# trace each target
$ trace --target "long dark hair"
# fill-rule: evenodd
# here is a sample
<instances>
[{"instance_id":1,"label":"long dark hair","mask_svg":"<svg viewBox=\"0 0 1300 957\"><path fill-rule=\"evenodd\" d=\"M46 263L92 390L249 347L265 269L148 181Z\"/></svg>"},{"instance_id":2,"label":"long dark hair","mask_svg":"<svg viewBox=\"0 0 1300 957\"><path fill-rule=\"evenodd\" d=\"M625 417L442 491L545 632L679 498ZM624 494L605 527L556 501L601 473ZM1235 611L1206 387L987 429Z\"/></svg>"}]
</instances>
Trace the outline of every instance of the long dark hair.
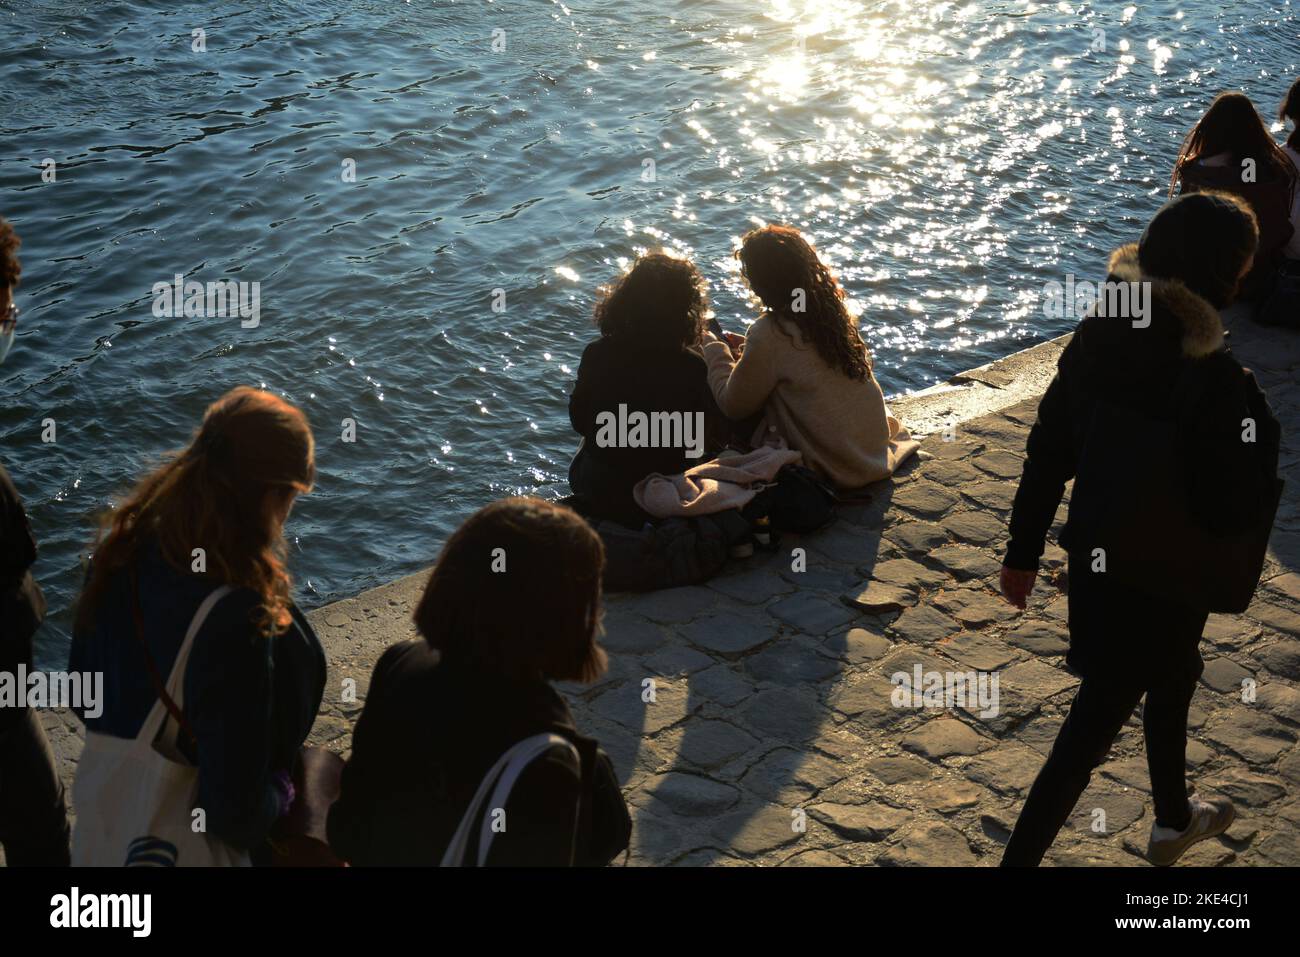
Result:
<instances>
[{"instance_id":1,"label":"long dark hair","mask_svg":"<svg viewBox=\"0 0 1300 957\"><path fill-rule=\"evenodd\" d=\"M1169 197L1173 197L1186 167L1195 161L1224 153L1229 154L1237 166L1244 159L1255 159L1263 168L1294 184L1296 176L1295 168L1277 144L1250 99L1243 92L1229 91L1219 94L1206 112L1184 139L1170 179Z\"/></svg>"},{"instance_id":2,"label":"long dark hair","mask_svg":"<svg viewBox=\"0 0 1300 957\"><path fill-rule=\"evenodd\" d=\"M1278 118L1281 123L1289 119L1293 122L1294 126L1286 141L1287 145L1296 150L1300 150L1300 79L1297 79L1292 85L1279 107Z\"/></svg>"},{"instance_id":3,"label":"long dark hair","mask_svg":"<svg viewBox=\"0 0 1300 957\"><path fill-rule=\"evenodd\" d=\"M707 308L704 279L694 264L687 260L660 253L649 253L639 257L631 270L611 283L599 288L594 313L594 319L603 336L631 340L648 347L693 347L701 342Z\"/></svg>"},{"instance_id":4,"label":"long dark hair","mask_svg":"<svg viewBox=\"0 0 1300 957\"><path fill-rule=\"evenodd\" d=\"M783 225L769 225L747 232L736 254L743 275L753 291L769 311L794 323L826 363L856 381L865 381L872 371L865 344L844 304L844 292L831 271L797 229ZM804 303L802 311L793 305L800 300Z\"/></svg>"}]
</instances>

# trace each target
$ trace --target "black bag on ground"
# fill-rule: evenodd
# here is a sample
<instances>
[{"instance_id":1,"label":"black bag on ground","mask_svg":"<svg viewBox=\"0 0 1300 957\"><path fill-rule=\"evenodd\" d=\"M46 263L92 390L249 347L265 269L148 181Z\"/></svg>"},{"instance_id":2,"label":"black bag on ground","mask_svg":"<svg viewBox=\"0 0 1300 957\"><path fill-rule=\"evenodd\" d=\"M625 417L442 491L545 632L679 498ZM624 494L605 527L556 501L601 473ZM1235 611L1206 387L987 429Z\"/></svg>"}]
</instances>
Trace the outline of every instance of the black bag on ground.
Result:
<instances>
[{"instance_id":1,"label":"black bag on ground","mask_svg":"<svg viewBox=\"0 0 1300 957\"><path fill-rule=\"evenodd\" d=\"M1276 272L1271 289L1262 300L1255 318L1261 325L1276 326L1291 329L1300 329L1300 261L1286 259Z\"/></svg>"},{"instance_id":2,"label":"black bag on ground","mask_svg":"<svg viewBox=\"0 0 1300 957\"><path fill-rule=\"evenodd\" d=\"M768 514L773 527L780 531L808 533L826 526L834 517L835 492L814 472L803 465L787 465L779 471L769 499Z\"/></svg>"},{"instance_id":3,"label":"black bag on ground","mask_svg":"<svg viewBox=\"0 0 1300 957\"><path fill-rule=\"evenodd\" d=\"M1249 605L1260 577L1283 485L1277 473L1281 428L1255 378L1230 359L1241 376L1238 395L1211 395L1196 365L1180 382L1167 417L1148 416L1101 401L1095 409L1079 463L1070 509L1071 548L1092 557L1096 548L1104 549L1106 574L1142 591L1191 607L1219 613L1241 613ZM1254 442L1244 441L1245 422L1233 431L1203 427L1205 410L1228 402L1254 423ZM1205 464L1222 463L1217 481L1211 479Z\"/></svg>"},{"instance_id":4,"label":"black bag on ground","mask_svg":"<svg viewBox=\"0 0 1300 957\"><path fill-rule=\"evenodd\" d=\"M731 510L693 519L671 518L648 524L637 530L606 519L593 525L605 546L606 562L603 579L607 591L646 591L702 583L720 571L728 559L731 546L751 538L751 525L736 509Z\"/></svg>"}]
</instances>

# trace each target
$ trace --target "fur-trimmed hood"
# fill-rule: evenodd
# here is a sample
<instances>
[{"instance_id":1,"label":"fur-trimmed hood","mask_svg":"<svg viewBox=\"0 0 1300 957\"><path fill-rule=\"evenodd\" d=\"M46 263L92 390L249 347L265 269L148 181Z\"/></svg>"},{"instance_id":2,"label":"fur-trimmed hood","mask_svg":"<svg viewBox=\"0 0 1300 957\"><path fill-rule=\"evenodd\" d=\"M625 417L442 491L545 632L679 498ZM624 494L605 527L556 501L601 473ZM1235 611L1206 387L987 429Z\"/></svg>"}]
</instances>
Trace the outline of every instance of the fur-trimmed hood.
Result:
<instances>
[{"instance_id":1,"label":"fur-trimmed hood","mask_svg":"<svg viewBox=\"0 0 1300 957\"><path fill-rule=\"evenodd\" d=\"M1192 358L1201 358L1217 351L1224 346L1224 330L1219 312L1211 303L1177 279L1152 277L1141 272L1138 255L1138 244L1132 243L1117 248L1110 256L1109 271L1113 279L1126 282L1145 282L1150 284L1152 307L1162 308L1178 320L1182 327L1181 343L1183 355Z\"/></svg>"}]
</instances>

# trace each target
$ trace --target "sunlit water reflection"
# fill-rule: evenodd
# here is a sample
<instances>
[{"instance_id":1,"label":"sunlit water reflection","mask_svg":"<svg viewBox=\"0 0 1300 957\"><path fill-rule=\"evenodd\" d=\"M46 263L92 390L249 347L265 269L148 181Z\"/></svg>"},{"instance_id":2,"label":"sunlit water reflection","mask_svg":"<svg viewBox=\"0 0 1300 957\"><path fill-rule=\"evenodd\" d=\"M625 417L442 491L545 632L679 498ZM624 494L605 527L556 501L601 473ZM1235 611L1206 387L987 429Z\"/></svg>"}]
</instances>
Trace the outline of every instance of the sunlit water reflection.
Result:
<instances>
[{"instance_id":1,"label":"sunlit water reflection","mask_svg":"<svg viewBox=\"0 0 1300 957\"><path fill-rule=\"evenodd\" d=\"M208 402L237 382L265 385L303 405L319 432L320 486L293 514L294 565L307 604L347 594L426 564L457 520L493 497L522 490L559 495L572 442L564 406L588 328L593 288L647 248L665 246L695 257L707 272L721 321L738 329L749 315L729 251L749 224L782 219L808 230L848 288L887 392L909 391L1069 329L1038 309L1043 284L1071 272L1095 278L1110 247L1132 238L1161 199L1178 139L1218 89L1242 86L1271 114L1300 60L1295 7L1282 2L1097 4L682 0L646 5L618 1L214 3L173 13L139 1L91 7L41 0L0 6L0 208L25 235L19 343L0 377L0 452L27 498L43 551L38 570L55 612L40 641L47 660L60 660L90 518L157 453L182 442ZM237 319L153 317L149 287L176 274L262 282L261 326L242 330ZM342 419L358 421L358 442L340 442ZM57 421L58 443L40 442L43 418ZM57 183L40 183L43 159L57 161ZM206 30L207 53L191 51L194 29ZM355 184L339 175L345 159L356 161ZM505 290L505 312L492 311L495 289Z\"/></svg>"}]
</instances>

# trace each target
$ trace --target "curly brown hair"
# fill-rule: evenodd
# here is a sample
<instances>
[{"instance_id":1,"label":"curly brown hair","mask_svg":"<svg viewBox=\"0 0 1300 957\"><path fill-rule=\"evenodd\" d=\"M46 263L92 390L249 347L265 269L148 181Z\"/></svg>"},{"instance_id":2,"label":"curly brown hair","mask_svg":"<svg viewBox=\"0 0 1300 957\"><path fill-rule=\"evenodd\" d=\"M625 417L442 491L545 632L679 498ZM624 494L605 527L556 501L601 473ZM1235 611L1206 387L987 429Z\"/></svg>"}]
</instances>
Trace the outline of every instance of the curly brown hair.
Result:
<instances>
[{"instance_id":1,"label":"curly brown hair","mask_svg":"<svg viewBox=\"0 0 1300 957\"><path fill-rule=\"evenodd\" d=\"M21 240L5 218L0 217L0 287L9 286L17 286L21 275L21 266L17 257L17 252L21 244Z\"/></svg>"},{"instance_id":2,"label":"curly brown hair","mask_svg":"<svg viewBox=\"0 0 1300 957\"><path fill-rule=\"evenodd\" d=\"M625 338L646 346L695 346L701 342L707 308L706 285L702 275L692 262L663 253L650 253L640 257L629 272L597 290L598 295L593 318L603 337Z\"/></svg>"},{"instance_id":3,"label":"curly brown hair","mask_svg":"<svg viewBox=\"0 0 1300 957\"><path fill-rule=\"evenodd\" d=\"M871 373L871 366L864 341L844 304L844 292L833 274L797 229L784 225L768 225L746 232L736 253L743 276L764 306L775 315L792 321L828 365L856 381L865 381ZM803 310L795 308L795 303L802 301Z\"/></svg>"}]
</instances>

